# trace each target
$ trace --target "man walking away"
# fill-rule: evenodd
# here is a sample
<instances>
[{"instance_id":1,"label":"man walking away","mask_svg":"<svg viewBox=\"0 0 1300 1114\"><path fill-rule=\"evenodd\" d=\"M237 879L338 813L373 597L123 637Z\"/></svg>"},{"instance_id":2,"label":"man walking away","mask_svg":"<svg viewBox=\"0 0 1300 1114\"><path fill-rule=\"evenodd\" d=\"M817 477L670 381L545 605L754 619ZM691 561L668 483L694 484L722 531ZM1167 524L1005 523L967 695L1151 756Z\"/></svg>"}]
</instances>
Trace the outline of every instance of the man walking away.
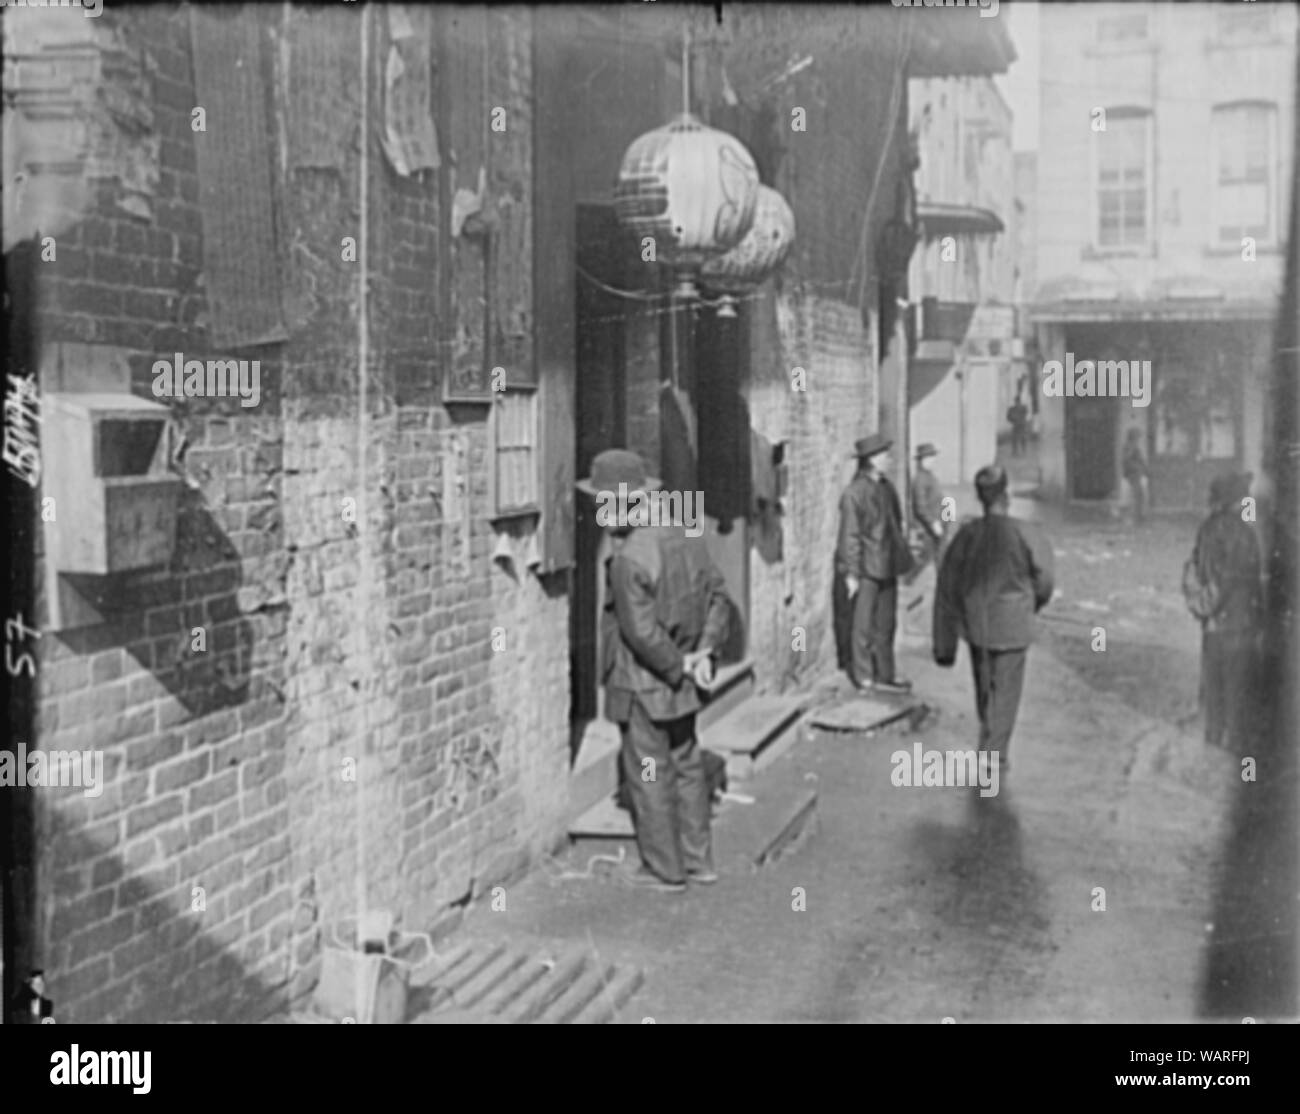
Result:
<instances>
[{"instance_id":1,"label":"man walking away","mask_svg":"<svg viewBox=\"0 0 1300 1114\"><path fill-rule=\"evenodd\" d=\"M1028 409L1018 394L1012 406L1008 409L1007 418L1011 426L1012 457L1019 457L1023 454L1027 444L1026 432L1029 414Z\"/></svg>"},{"instance_id":2,"label":"man walking away","mask_svg":"<svg viewBox=\"0 0 1300 1114\"><path fill-rule=\"evenodd\" d=\"M682 524L628 527L626 512L605 525L612 535L614 553L607 564L608 588L602 623L602 679L607 687L606 715L620 725L622 774L633 818L642 865L626 879L634 885L665 892L684 892L687 879L704 884L718 881L712 859L709 787L694 725L701 702L697 688L707 688L713 681L713 655L726 639L729 609L723 577L710 559L704 539L687 536ZM583 491L610 499L626 483L627 496L658 489L660 481L649 477L641 457L625 450L607 450L594 458L591 477L577 484Z\"/></svg>"},{"instance_id":3,"label":"man walking away","mask_svg":"<svg viewBox=\"0 0 1300 1114\"><path fill-rule=\"evenodd\" d=\"M1127 432L1122 461L1122 472L1130 490L1135 525L1141 526L1146 520L1148 497L1148 468L1146 458L1141 445L1141 430L1133 426Z\"/></svg>"},{"instance_id":4,"label":"man walking away","mask_svg":"<svg viewBox=\"0 0 1300 1114\"><path fill-rule=\"evenodd\" d=\"M931 443L924 443L916 450L916 468L911 491L913 516L925 534L927 546L926 551L926 560L934 560L937 567L942 555L946 532L946 523L942 517L943 491L935 475L926 465L925 461L938 455L938 449Z\"/></svg>"},{"instance_id":5,"label":"man walking away","mask_svg":"<svg viewBox=\"0 0 1300 1114\"><path fill-rule=\"evenodd\" d=\"M1260 599L1260 550L1253 526L1242 519L1242 501L1249 492L1252 474L1220 476L1210 484L1211 514L1199 527L1191 561L1203 597L1193 612L1202 624L1201 700L1205 719L1205 742L1240 750L1246 726L1245 714L1250 705L1247 689L1252 675L1253 651Z\"/></svg>"},{"instance_id":6,"label":"man walking away","mask_svg":"<svg viewBox=\"0 0 1300 1114\"><path fill-rule=\"evenodd\" d=\"M879 433L855 441L858 470L841 497L839 534L834 565L852 605L850 679L857 690L901 694L911 690L911 682L896 676L893 643L895 637L898 577L907 574L915 564L905 538L899 496L886 476L892 442Z\"/></svg>"},{"instance_id":7,"label":"man walking away","mask_svg":"<svg viewBox=\"0 0 1300 1114\"><path fill-rule=\"evenodd\" d=\"M940 568L933 619L933 656L939 666L953 665L959 636L968 643L975 686L976 705L980 726L980 751L1000 755L1000 771L1010 771L1009 744L1018 711L1028 650L1034 636L1034 615L1050 600L1053 590L1053 555L1050 543L1036 527L1008 515L1007 473L998 466L982 467L975 477L976 492L983 509L983 518L963 524L948 549Z\"/></svg>"}]
</instances>

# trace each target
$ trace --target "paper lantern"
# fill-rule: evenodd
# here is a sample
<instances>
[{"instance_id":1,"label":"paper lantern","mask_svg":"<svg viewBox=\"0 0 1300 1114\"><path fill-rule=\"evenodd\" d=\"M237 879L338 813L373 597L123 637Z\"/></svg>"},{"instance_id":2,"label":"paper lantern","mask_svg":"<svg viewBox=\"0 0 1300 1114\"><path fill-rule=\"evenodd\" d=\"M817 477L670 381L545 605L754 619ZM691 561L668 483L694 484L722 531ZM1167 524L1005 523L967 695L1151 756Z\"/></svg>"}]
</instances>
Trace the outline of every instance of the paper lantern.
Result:
<instances>
[{"instance_id":1,"label":"paper lantern","mask_svg":"<svg viewBox=\"0 0 1300 1114\"><path fill-rule=\"evenodd\" d=\"M781 194L770 187L760 184L754 219L748 232L737 245L725 253L708 261L701 267L700 278L702 284L710 289L730 293L742 293L759 285L783 263L792 248L795 237L795 224L793 212Z\"/></svg>"},{"instance_id":2,"label":"paper lantern","mask_svg":"<svg viewBox=\"0 0 1300 1114\"><path fill-rule=\"evenodd\" d=\"M759 188L758 170L749 152L735 137L707 126L687 112L668 125L642 135L629 146L622 161L615 192L615 210L620 222L639 238L654 237L656 259L680 269L692 269L739 244L752 225Z\"/></svg>"}]
</instances>

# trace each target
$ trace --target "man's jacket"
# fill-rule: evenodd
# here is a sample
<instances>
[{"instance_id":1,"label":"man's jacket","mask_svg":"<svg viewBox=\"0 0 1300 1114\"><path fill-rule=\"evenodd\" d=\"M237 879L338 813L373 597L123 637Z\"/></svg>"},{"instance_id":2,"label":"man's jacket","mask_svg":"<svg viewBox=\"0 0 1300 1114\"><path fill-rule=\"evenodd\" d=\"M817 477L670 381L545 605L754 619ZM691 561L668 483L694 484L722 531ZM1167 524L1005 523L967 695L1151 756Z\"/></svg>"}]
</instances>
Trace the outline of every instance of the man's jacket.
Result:
<instances>
[{"instance_id":1,"label":"man's jacket","mask_svg":"<svg viewBox=\"0 0 1300 1114\"><path fill-rule=\"evenodd\" d=\"M918 468L912 482L912 506L914 516L928 528L943 528L941 517L943 495L941 486L934 474L927 469Z\"/></svg>"},{"instance_id":2,"label":"man's jacket","mask_svg":"<svg viewBox=\"0 0 1300 1114\"><path fill-rule=\"evenodd\" d=\"M1253 527L1243 520L1236 508L1213 512L1198 529L1194 552L1197 574L1201 583L1212 586L1215 603L1213 613L1203 622L1208 631L1251 629L1256 621L1259 601L1261 561L1258 541Z\"/></svg>"},{"instance_id":3,"label":"man's jacket","mask_svg":"<svg viewBox=\"0 0 1300 1114\"><path fill-rule=\"evenodd\" d=\"M652 720L671 720L697 711L702 706L694 683L683 671L684 654L706 645L718 649L727 635L729 608L724 579L710 558L703 538L687 537L681 525L635 528L616 548L608 563L608 588L603 623L603 678L607 688L606 715L615 722L627 722L633 699L639 700Z\"/></svg>"},{"instance_id":4,"label":"man's jacket","mask_svg":"<svg viewBox=\"0 0 1300 1114\"><path fill-rule=\"evenodd\" d=\"M949 665L955 658L957 637L963 637L972 645L992 650L1027 648L1034 639L1034 614L1050 600L1053 590L1053 552L1045 536L1035 526L1002 514L988 514L966 523L958 530L939 571L933 618L933 652L936 662Z\"/></svg>"},{"instance_id":5,"label":"man's jacket","mask_svg":"<svg viewBox=\"0 0 1300 1114\"><path fill-rule=\"evenodd\" d=\"M836 570L841 576L890 580L905 574L914 567L914 559L906 542L902 522L901 506L897 493L887 478L861 468L843 493L840 503L840 524L835 559Z\"/></svg>"}]
</instances>

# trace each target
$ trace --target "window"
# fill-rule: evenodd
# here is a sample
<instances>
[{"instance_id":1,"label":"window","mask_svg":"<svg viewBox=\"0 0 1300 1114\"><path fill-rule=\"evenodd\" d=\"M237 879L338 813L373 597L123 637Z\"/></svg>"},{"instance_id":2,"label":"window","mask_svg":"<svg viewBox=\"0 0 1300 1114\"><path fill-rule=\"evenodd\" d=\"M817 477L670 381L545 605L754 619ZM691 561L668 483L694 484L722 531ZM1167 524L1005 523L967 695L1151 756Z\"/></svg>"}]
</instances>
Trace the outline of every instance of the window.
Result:
<instances>
[{"instance_id":1,"label":"window","mask_svg":"<svg viewBox=\"0 0 1300 1114\"><path fill-rule=\"evenodd\" d=\"M492 412L492 506L497 517L536 513L539 509L537 439L537 390L532 387L515 387L495 394Z\"/></svg>"},{"instance_id":2,"label":"window","mask_svg":"<svg viewBox=\"0 0 1300 1114\"><path fill-rule=\"evenodd\" d=\"M1216 160L1215 193L1215 216L1218 243L1223 246L1239 246L1243 237L1253 237L1256 241L1269 242L1273 239L1275 106L1253 103L1218 107L1213 114Z\"/></svg>"},{"instance_id":3,"label":"window","mask_svg":"<svg viewBox=\"0 0 1300 1114\"><path fill-rule=\"evenodd\" d=\"M1097 41L1103 44L1138 41L1146 39L1148 34L1148 17L1146 11L1138 11L1099 16L1097 24Z\"/></svg>"},{"instance_id":4,"label":"window","mask_svg":"<svg viewBox=\"0 0 1300 1114\"><path fill-rule=\"evenodd\" d=\"M1273 30L1274 4L1268 2L1252 3L1237 3L1219 5L1216 14L1216 30L1219 38L1237 40L1270 36Z\"/></svg>"},{"instance_id":5,"label":"window","mask_svg":"<svg viewBox=\"0 0 1300 1114\"><path fill-rule=\"evenodd\" d=\"M1096 132L1097 154L1097 243L1100 248L1142 247L1147 241L1149 199L1150 117L1148 113L1130 110L1115 110L1107 113L1105 131Z\"/></svg>"}]
</instances>

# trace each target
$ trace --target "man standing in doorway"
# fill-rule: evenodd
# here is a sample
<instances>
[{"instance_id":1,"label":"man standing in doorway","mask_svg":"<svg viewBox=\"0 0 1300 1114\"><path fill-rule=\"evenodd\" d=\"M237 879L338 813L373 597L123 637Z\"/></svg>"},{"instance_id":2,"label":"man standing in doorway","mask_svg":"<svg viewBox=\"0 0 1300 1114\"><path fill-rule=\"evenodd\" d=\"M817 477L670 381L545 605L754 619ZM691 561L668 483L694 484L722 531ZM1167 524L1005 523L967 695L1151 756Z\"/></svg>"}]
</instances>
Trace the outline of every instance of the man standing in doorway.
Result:
<instances>
[{"instance_id":1,"label":"man standing in doorway","mask_svg":"<svg viewBox=\"0 0 1300 1114\"><path fill-rule=\"evenodd\" d=\"M971 658L980 731L979 750L998 755L1001 772L1009 771L1009 744L1022 691L1027 652L1034 635L1034 616L1051 598L1053 590L1053 555L1050 543L1036 527L1009 516L1008 479L1004 469L990 465L976 473L976 491L984 516L963 525L954 538L940 567L933 619L933 657L941 667L955 663L958 636L967 641Z\"/></svg>"},{"instance_id":2,"label":"man standing in doorway","mask_svg":"<svg viewBox=\"0 0 1300 1114\"><path fill-rule=\"evenodd\" d=\"M723 579L710 557L703 537L688 537L681 523L629 527L625 512L606 524L615 550L608 564L608 593L602 623L602 679L607 688L606 715L620 725L623 784L629 798L642 865L625 877L633 885L663 892L684 892L687 880L705 885L718 881L712 860L709 788L694 725L701 703L699 692L713 683L713 656L725 640L730 612ZM660 481L650 477L638 454L617 448L596 455L590 479L579 481L579 488L606 501L617 494L630 503L638 492L657 491Z\"/></svg>"},{"instance_id":3,"label":"man standing in doorway","mask_svg":"<svg viewBox=\"0 0 1300 1114\"><path fill-rule=\"evenodd\" d=\"M852 607L850 679L858 690L900 694L910 691L911 682L896 676L893 643L895 634L898 578L911 570L914 562L905 538L899 496L887 477L892 441L878 433L858 440L854 446L859 468L841 497L839 534L835 560L836 574L841 578Z\"/></svg>"}]
</instances>

